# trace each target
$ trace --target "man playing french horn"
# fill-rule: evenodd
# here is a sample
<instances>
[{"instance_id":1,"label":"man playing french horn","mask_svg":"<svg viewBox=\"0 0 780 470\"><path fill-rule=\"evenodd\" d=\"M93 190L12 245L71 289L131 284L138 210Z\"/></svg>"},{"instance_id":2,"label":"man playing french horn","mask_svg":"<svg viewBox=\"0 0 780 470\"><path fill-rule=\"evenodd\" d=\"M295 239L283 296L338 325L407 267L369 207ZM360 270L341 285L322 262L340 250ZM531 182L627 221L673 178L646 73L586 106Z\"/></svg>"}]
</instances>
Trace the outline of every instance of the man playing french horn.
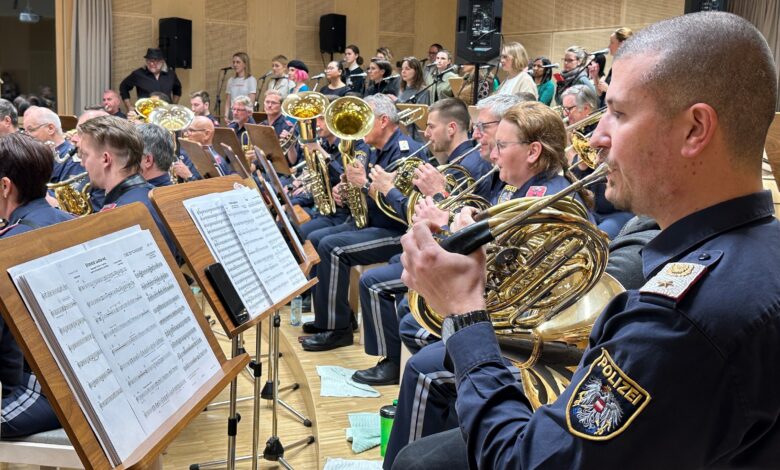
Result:
<instances>
[{"instance_id":1,"label":"man playing french horn","mask_svg":"<svg viewBox=\"0 0 780 470\"><path fill-rule=\"evenodd\" d=\"M780 280L775 274L780 261L780 223L774 218L771 194L762 190L761 169L763 149L777 99L777 73L770 49L758 30L743 19L727 13L707 12L686 15L650 25L626 41L616 53L607 103L608 110L591 139L608 168L607 198L620 208L655 217L662 230L642 251L645 286L615 296L593 326L587 347L568 387L552 404L533 410L523 388L504 365L490 321L485 321L485 253L479 249L467 256L444 251L431 235L432 226L418 223L403 240L404 282L444 316L443 337L457 388L458 429L411 443L395 460L396 468L680 468L727 467L770 468L777 465L780 449L780 396L777 392L780 333ZM745 69L751 69L762 85L751 89L733 88L732 77ZM718 41L718 47L693 47Z\"/></svg>"}]
</instances>

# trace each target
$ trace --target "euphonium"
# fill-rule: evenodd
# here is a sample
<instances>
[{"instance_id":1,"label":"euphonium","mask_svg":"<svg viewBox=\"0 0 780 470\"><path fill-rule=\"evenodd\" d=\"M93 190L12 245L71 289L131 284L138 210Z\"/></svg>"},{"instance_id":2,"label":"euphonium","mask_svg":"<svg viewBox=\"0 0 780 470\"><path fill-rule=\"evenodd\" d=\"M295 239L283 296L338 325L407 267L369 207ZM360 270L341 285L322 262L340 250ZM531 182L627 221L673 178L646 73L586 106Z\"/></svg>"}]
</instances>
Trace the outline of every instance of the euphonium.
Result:
<instances>
[{"instance_id":1,"label":"euphonium","mask_svg":"<svg viewBox=\"0 0 780 470\"><path fill-rule=\"evenodd\" d=\"M178 154L178 145L175 133L186 128L191 124L195 117L194 113L191 109L181 105L168 105L163 102L163 106L155 107L147 117L147 122L160 126L168 131L173 143L174 154ZM172 183L176 184L178 181L173 171L173 165L169 170L169 176Z\"/></svg>"},{"instance_id":2,"label":"euphonium","mask_svg":"<svg viewBox=\"0 0 780 470\"><path fill-rule=\"evenodd\" d=\"M316 141L315 129L316 119L324 113L329 103L328 99L320 93L312 92L303 92L289 95L284 100L281 107L283 115L297 120L300 141L304 143ZM322 215L330 215L336 212L336 208L332 193L328 172L328 164L323 155L317 151L313 152L303 145L304 156L306 167L306 176L302 179L307 191L311 193L316 206ZM294 132L287 137L291 144L294 140Z\"/></svg>"},{"instance_id":3,"label":"euphonium","mask_svg":"<svg viewBox=\"0 0 780 470\"><path fill-rule=\"evenodd\" d=\"M88 175L86 171L66 180L56 183L47 183L47 188L53 190L55 199L57 200L61 209L77 216L82 216L90 214L93 209L89 197L89 189L91 185L88 180ZM81 190L77 187L81 184Z\"/></svg>"},{"instance_id":4,"label":"euphonium","mask_svg":"<svg viewBox=\"0 0 780 470\"><path fill-rule=\"evenodd\" d=\"M342 158L342 163L345 170L356 163L354 152L354 141L362 138L372 130L375 117L372 109L364 100L354 97L342 97L332 102L325 111L325 122L331 133L340 139L339 148ZM368 221L367 206L365 196L360 188L346 182L342 186L344 192L342 199L348 206L358 228L366 227Z\"/></svg>"},{"instance_id":5,"label":"euphonium","mask_svg":"<svg viewBox=\"0 0 780 470\"><path fill-rule=\"evenodd\" d=\"M149 117L154 110L158 108L167 106L167 103L161 99L152 97L153 98L141 98L137 100L134 104L135 111L138 113L139 119L145 122L149 122Z\"/></svg>"},{"instance_id":6,"label":"euphonium","mask_svg":"<svg viewBox=\"0 0 780 470\"><path fill-rule=\"evenodd\" d=\"M586 343L590 329L603 304L622 289L616 281L602 277L608 258L608 237L587 219L587 212L582 204L566 196L603 178L609 169L603 163L592 174L554 195L541 198L523 198L511 200L484 211L476 223L457 232L441 242L442 247L452 252L467 254L487 243L486 305L503 352L522 370L524 389L534 408L552 402L568 384ZM422 297L410 290L409 301L413 316L428 330L440 335L442 317L429 308ZM591 306L577 305L579 300L598 284L599 288L590 297Z\"/></svg>"}]
</instances>

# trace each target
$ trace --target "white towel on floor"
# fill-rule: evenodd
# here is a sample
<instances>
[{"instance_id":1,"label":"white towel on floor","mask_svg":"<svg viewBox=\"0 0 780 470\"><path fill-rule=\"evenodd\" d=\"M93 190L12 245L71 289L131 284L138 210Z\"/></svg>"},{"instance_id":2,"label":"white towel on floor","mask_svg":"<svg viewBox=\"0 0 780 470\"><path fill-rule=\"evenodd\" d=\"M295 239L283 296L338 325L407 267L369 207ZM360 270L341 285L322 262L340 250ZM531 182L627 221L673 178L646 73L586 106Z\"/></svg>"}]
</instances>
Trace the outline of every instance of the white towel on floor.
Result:
<instances>
[{"instance_id":1,"label":"white towel on floor","mask_svg":"<svg viewBox=\"0 0 780 470\"><path fill-rule=\"evenodd\" d=\"M328 458L323 470L382 470L382 461L354 460Z\"/></svg>"},{"instance_id":2,"label":"white towel on floor","mask_svg":"<svg viewBox=\"0 0 780 470\"><path fill-rule=\"evenodd\" d=\"M351 378L356 370L335 366L323 366L317 365L317 372L321 379L321 387L320 396L348 397L378 397L382 395L371 386L355 382Z\"/></svg>"}]
</instances>

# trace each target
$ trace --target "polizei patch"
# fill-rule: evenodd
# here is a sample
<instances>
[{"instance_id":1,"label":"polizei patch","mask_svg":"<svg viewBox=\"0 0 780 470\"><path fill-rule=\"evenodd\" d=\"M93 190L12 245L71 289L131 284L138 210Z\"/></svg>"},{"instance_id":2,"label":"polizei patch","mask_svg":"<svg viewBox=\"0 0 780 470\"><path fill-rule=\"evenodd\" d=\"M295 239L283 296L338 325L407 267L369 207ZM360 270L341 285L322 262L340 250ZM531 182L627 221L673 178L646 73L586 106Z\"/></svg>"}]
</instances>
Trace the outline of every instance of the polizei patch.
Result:
<instances>
[{"instance_id":1,"label":"polizei patch","mask_svg":"<svg viewBox=\"0 0 780 470\"><path fill-rule=\"evenodd\" d=\"M624 431L647 405L651 398L645 390L630 378L615 364L606 349L601 349L601 355L594 360L587 373L577 386L568 403L566 416L568 429L574 435L591 440L608 440Z\"/></svg>"}]
</instances>

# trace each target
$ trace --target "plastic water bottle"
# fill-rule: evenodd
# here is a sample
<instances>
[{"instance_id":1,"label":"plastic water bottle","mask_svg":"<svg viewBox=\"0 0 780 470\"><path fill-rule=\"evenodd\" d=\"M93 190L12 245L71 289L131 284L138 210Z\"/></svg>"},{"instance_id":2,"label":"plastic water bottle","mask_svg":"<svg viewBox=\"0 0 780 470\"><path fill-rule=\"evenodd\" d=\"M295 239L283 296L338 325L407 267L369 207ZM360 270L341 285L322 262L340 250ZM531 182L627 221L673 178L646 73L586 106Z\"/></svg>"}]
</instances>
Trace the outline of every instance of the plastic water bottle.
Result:
<instances>
[{"instance_id":1,"label":"plastic water bottle","mask_svg":"<svg viewBox=\"0 0 780 470\"><path fill-rule=\"evenodd\" d=\"M302 310L302 296L297 296L291 301L290 318L290 324L293 326L298 326L301 324Z\"/></svg>"}]
</instances>

